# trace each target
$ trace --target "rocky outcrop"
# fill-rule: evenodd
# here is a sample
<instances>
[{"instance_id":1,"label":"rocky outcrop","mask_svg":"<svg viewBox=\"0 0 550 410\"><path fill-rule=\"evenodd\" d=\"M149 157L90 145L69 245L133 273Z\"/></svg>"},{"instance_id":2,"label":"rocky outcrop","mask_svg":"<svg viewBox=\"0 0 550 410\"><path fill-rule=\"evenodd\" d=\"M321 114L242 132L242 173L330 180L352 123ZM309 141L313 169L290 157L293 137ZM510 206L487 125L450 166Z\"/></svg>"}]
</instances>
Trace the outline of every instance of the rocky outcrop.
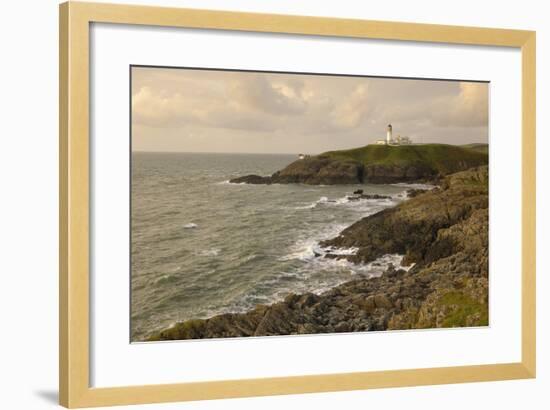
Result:
<instances>
[{"instance_id":1,"label":"rocky outcrop","mask_svg":"<svg viewBox=\"0 0 550 410\"><path fill-rule=\"evenodd\" d=\"M257 184L271 184L272 182L271 176L248 175L247 175L242 177L232 179L228 182L232 183L236 183Z\"/></svg>"},{"instance_id":2,"label":"rocky outcrop","mask_svg":"<svg viewBox=\"0 0 550 410\"><path fill-rule=\"evenodd\" d=\"M418 164L413 166L385 165L379 165L375 164L366 166L357 161L337 159L320 155L322 156L309 157L293 162L283 169L269 176L248 175L231 179L231 183L271 184L276 183L282 184L297 183L312 185L359 184L366 183L388 183L432 181L438 177L438 173L429 167Z\"/></svg>"},{"instance_id":3,"label":"rocky outcrop","mask_svg":"<svg viewBox=\"0 0 550 410\"><path fill-rule=\"evenodd\" d=\"M406 254L403 265L415 264L409 270L389 268L378 278L361 277L336 287L320 295L311 294L289 295L283 301L270 305L260 305L246 313L218 315L209 319L186 321L152 335L149 340L162 340L323 333L466 326L483 326L488 324L488 170L486 166L447 176L439 189L424 193L398 206L365 218L345 229L338 237L324 242L323 246L342 247L358 247L355 255L326 254L327 257L348 259L357 263L368 262L388 253Z\"/></svg>"},{"instance_id":4,"label":"rocky outcrop","mask_svg":"<svg viewBox=\"0 0 550 410\"><path fill-rule=\"evenodd\" d=\"M360 163L353 161L342 161L323 156L317 156L313 157L309 157L293 162L283 169L274 173L269 177L263 177L255 175L249 175L232 179L229 181L232 183L262 183L266 184L279 183L285 184L292 183L300 183L312 185L356 184L363 183L363 167Z\"/></svg>"},{"instance_id":5,"label":"rocky outcrop","mask_svg":"<svg viewBox=\"0 0 550 410\"><path fill-rule=\"evenodd\" d=\"M454 250L454 244L448 239L436 240L442 229L446 229L470 217L477 210L488 210L488 168L484 166L449 176L444 179L441 188L421 194L395 208L387 209L357 222L346 229L337 237L323 242L322 246L343 247L348 248L355 247L359 249L357 254L345 257L356 263L366 263L386 254L406 254L404 263L430 263L447 255Z\"/></svg>"},{"instance_id":6,"label":"rocky outcrop","mask_svg":"<svg viewBox=\"0 0 550 410\"><path fill-rule=\"evenodd\" d=\"M421 194L426 192L426 189L421 189L411 188L406 191L407 197L408 199L413 198Z\"/></svg>"}]
</instances>

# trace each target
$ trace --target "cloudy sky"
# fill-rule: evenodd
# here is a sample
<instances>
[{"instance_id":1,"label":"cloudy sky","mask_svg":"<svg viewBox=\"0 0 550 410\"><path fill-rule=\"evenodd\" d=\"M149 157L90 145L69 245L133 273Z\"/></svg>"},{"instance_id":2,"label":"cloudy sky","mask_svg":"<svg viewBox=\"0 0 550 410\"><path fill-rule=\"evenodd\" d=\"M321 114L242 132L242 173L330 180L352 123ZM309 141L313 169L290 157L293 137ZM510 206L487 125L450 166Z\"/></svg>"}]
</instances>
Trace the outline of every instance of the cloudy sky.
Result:
<instances>
[{"instance_id":1,"label":"cloudy sky","mask_svg":"<svg viewBox=\"0 0 550 410\"><path fill-rule=\"evenodd\" d=\"M384 137L387 123L393 124L394 135L410 136L417 143L436 142L454 144L488 141L488 84L467 82L266 73L132 67L132 127L133 151L286 153L307 153L314 154L329 150L362 146Z\"/></svg>"}]
</instances>

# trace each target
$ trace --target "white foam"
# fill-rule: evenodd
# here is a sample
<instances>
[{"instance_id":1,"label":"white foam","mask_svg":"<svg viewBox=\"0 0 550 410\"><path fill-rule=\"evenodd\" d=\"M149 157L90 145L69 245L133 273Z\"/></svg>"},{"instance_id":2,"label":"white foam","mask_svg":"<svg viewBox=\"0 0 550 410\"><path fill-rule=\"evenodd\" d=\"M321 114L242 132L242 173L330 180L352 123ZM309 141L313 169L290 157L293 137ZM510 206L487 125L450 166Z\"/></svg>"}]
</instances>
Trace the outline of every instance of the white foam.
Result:
<instances>
[{"instance_id":1,"label":"white foam","mask_svg":"<svg viewBox=\"0 0 550 410\"><path fill-rule=\"evenodd\" d=\"M361 274L369 277L376 277L381 276L388 267L392 266L396 269L402 269L407 271L412 268L414 264L407 267L401 266L404 255L394 254L386 254L369 263L363 264L356 264L344 258L337 259L322 257L316 257L315 264L324 265L328 268L341 268L349 269L351 274ZM325 252L330 251L331 254L336 255L351 255L358 251L353 248L340 248L339 250L331 249L325 249Z\"/></svg>"},{"instance_id":2,"label":"white foam","mask_svg":"<svg viewBox=\"0 0 550 410\"><path fill-rule=\"evenodd\" d=\"M347 206L361 212L367 212L366 216L372 214L374 210L378 211L377 205L384 205L387 207L398 204L399 199L404 200L407 196L403 193L400 197L392 198L384 198L372 199L360 198L352 201L348 195L334 199L330 199L325 196L320 197L318 200L312 203L302 205L292 208L298 210L313 209L319 206Z\"/></svg>"},{"instance_id":3,"label":"white foam","mask_svg":"<svg viewBox=\"0 0 550 410\"><path fill-rule=\"evenodd\" d=\"M317 205L317 203L315 202L307 205L294 207L291 209L299 210L308 209L312 209L316 207Z\"/></svg>"},{"instance_id":4,"label":"white foam","mask_svg":"<svg viewBox=\"0 0 550 410\"><path fill-rule=\"evenodd\" d=\"M355 255L359 249L359 248L355 247L347 248L340 248L329 247L325 248L321 248L325 253L329 252L334 255L342 256L351 255Z\"/></svg>"},{"instance_id":5,"label":"white foam","mask_svg":"<svg viewBox=\"0 0 550 410\"><path fill-rule=\"evenodd\" d=\"M291 260L296 260L307 261L317 257L317 255L322 255L324 252L318 243L323 240L328 239L338 234L347 226L343 224L330 225L322 231L315 235L304 239L298 239L292 247L290 253L280 258L280 260L286 261Z\"/></svg>"},{"instance_id":6,"label":"white foam","mask_svg":"<svg viewBox=\"0 0 550 410\"><path fill-rule=\"evenodd\" d=\"M215 256L219 255L220 251L220 249L218 248L213 248L211 249L201 250L197 252L196 251L196 255L201 256L207 256L207 257L211 256Z\"/></svg>"},{"instance_id":7,"label":"white foam","mask_svg":"<svg viewBox=\"0 0 550 410\"><path fill-rule=\"evenodd\" d=\"M188 223L183 226L184 229L193 229L198 227L198 225L194 223Z\"/></svg>"},{"instance_id":8,"label":"white foam","mask_svg":"<svg viewBox=\"0 0 550 410\"><path fill-rule=\"evenodd\" d=\"M293 209L299 210L304 209L312 209L316 207L318 206L316 205L328 203L329 201L328 197L324 196L322 196L316 201L312 203L301 206L294 207Z\"/></svg>"}]
</instances>

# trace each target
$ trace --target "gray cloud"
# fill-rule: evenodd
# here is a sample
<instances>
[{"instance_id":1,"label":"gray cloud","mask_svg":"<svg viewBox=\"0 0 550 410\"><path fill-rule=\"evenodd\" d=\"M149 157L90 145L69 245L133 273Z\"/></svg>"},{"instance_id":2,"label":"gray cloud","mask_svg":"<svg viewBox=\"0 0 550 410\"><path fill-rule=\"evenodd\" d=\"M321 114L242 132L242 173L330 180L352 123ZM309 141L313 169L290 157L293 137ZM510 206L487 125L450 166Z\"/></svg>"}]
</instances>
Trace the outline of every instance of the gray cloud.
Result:
<instances>
[{"instance_id":1,"label":"gray cloud","mask_svg":"<svg viewBox=\"0 0 550 410\"><path fill-rule=\"evenodd\" d=\"M397 133L410 136L418 142L440 142L449 143L486 142L488 137L488 84L451 81L442 81L261 73L180 69L134 68L132 74L133 147L138 150L262 152L290 152L303 151L312 153L367 144L383 137L385 125L391 122Z\"/></svg>"}]
</instances>

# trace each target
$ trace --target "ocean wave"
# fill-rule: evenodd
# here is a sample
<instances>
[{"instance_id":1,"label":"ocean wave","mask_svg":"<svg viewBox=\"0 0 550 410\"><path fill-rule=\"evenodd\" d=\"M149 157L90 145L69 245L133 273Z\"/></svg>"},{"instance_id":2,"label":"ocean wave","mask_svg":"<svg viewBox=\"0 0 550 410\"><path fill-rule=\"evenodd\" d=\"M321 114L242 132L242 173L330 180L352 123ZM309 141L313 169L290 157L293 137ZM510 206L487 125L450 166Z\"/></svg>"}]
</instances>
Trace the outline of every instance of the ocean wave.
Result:
<instances>
[{"instance_id":1,"label":"ocean wave","mask_svg":"<svg viewBox=\"0 0 550 410\"><path fill-rule=\"evenodd\" d=\"M308 263L311 265L308 269L312 268L333 270L336 269L346 269L350 274L355 275L360 274L369 278L378 277L382 275L390 266L396 269L402 269L408 271L414 265L406 266L401 265L404 255L394 254L386 254L369 263L354 263L344 258L329 258L322 256L317 257ZM352 254L357 251L349 247L349 249L340 249L338 254L343 256ZM336 286L342 282L330 284L330 288ZM331 248L330 253L335 255L335 250Z\"/></svg>"},{"instance_id":2,"label":"ocean wave","mask_svg":"<svg viewBox=\"0 0 550 410\"><path fill-rule=\"evenodd\" d=\"M255 254L251 254L246 256L242 259L244 263L254 260L259 256Z\"/></svg>"},{"instance_id":3,"label":"ocean wave","mask_svg":"<svg viewBox=\"0 0 550 410\"><path fill-rule=\"evenodd\" d=\"M298 260L305 261L310 260L324 253L319 243L320 241L331 238L339 233L347 226L343 224L336 224L327 227L318 233L308 237L298 239L291 248L288 254L280 258L281 261Z\"/></svg>"},{"instance_id":4,"label":"ocean wave","mask_svg":"<svg viewBox=\"0 0 550 410\"><path fill-rule=\"evenodd\" d=\"M350 280L355 275L361 275L367 278L379 277L391 266L397 269L409 270L415 265L401 266L403 255L395 254L387 254L370 263L362 264L355 264L345 259L336 259L319 257L303 260L304 265L296 270L280 272L277 276L266 278L259 283L256 289L224 309L225 312L243 312L249 310L259 303L265 304L278 302L282 300L289 294L301 294L310 292L319 295ZM357 253L357 248L345 248L335 249L330 249L332 254L337 253L344 256ZM337 271L347 270L348 275L332 275ZM316 275L321 271L333 272L333 274Z\"/></svg>"},{"instance_id":5,"label":"ocean wave","mask_svg":"<svg viewBox=\"0 0 550 410\"><path fill-rule=\"evenodd\" d=\"M332 225L323 231L307 238L297 240L290 250L288 254L280 258L281 261L300 261L306 265L298 268L306 272L309 271L314 272L319 269L324 270L339 270L344 269L353 274L361 273L370 276L380 275L391 265L396 268L408 270L413 266L407 267L400 266L404 255L392 254L387 254L369 263L363 264L353 263L344 257L357 254L359 248L355 247L345 248L327 247L323 247L319 244L324 240L333 237L342 231L346 227L343 225ZM325 257L329 254L338 257Z\"/></svg>"},{"instance_id":6,"label":"ocean wave","mask_svg":"<svg viewBox=\"0 0 550 410\"><path fill-rule=\"evenodd\" d=\"M175 275L171 274L166 274L154 280L153 283L155 285L159 285L168 283L172 283L176 281L177 279L177 277Z\"/></svg>"},{"instance_id":7,"label":"ocean wave","mask_svg":"<svg viewBox=\"0 0 550 410\"><path fill-rule=\"evenodd\" d=\"M299 210L304 209L312 209L316 207L317 205L329 202L329 201L328 197L322 196L317 201L301 206L294 207L293 209Z\"/></svg>"},{"instance_id":8,"label":"ocean wave","mask_svg":"<svg viewBox=\"0 0 550 410\"><path fill-rule=\"evenodd\" d=\"M315 202L307 205L294 207L292 209L298 210L311 209L315 208L317 205L317 203Z\"/></svg>"},{"instance_id":9,"label":"ocean wave","mask_svg":"<svg viewBox=\"0 0 550 410\"><path fill-rule=\"evenodd\" d=\"M332 255L342 256L355 255L359 249L358 247L345 248L326 247L320 249L325 253L329 253Z\"/></svg>"},{"instance_id":10,"label":"ocean wave","mask_svg":"<svg viewBox=\"0 0 550 410\"><path fill-rule=\"evenodd\" d=\"M200 250L195 253L198 256L206 256L204 257L218 256L220 252L220 249L218 248L211 248L213 249L208 249Z\"/></svg>"},{"instance_id":11,"label":"ocean wave","mask_svg":"<svg viewBox=\"0 0 550 410\"><path fill-rule=\"evenodd\" d=\"M307 203L291 208L297 210L313 209L319 206L346 206L362 212L365 211L367 212L379 205L391 206L397 204L396 200L401 200L406 199L406 195L404 193L394 196L396 197L368 199L364 198L356 199L350 199L349 194L335 199L330 199L325 196L320 197L318 200L311 203Z\"/></svg>"},{"instance_id":12,"label":"ocean wave","mask_svg":"<svg viewBox=\"0 0 550 410\"><path fill-rule=\"evenodd\" d=\"M188 223L183 226L184 229L193 229L198 227L198 225L194 223Z\"/></svg>"}]
</instances>

